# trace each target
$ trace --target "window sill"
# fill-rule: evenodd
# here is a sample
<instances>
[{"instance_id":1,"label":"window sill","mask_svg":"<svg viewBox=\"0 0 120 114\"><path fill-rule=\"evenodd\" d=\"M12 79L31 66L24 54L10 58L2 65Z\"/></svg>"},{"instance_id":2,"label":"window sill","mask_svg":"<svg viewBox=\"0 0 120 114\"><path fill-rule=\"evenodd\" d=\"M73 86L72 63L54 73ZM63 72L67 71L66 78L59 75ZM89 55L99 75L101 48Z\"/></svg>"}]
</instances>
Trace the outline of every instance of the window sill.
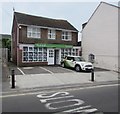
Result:
<instances>
[{"instance_id":1,"label":"window sill","mask_svg":"<svg viewBox=\"0 0 120 114\"><path fill-rule=\"evenodd\" d=\"M33 39L42 39L40 37L38 38L32 37L28 37L26 38Z\"/></svg>"},{"instance_id":2,"label":"window sill","mask_svg":"<svg viewBox=\"0 0 120 114\"><path fill-rule=\"evenodd\" d=\"M66 40L62 39L62 41L73 41L71 40Z\"/></svg>"},{"instance_id":3,"label":"window sill","mask_svg":"<svg viewBox=\"0 0 120 114\"><path fill-rule=\"evenodd\" d=\"M48 40L55 40L57 39L48 38Z\"/></svg>"}]
</instances>

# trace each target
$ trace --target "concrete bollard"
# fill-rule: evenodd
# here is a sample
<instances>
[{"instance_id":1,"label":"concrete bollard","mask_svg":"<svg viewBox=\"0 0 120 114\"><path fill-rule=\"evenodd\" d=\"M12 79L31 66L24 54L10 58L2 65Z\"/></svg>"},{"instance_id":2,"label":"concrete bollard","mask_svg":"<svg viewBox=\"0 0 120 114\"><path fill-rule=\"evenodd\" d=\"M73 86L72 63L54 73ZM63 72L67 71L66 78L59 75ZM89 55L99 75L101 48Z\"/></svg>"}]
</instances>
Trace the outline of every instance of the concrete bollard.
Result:
<instances>
[{"instance_id":1,"label":"concrete bollard","mask_svg":"<svg viewBox=\"0 0 120 114\"><path fill-rule=\"evenodd\" d=\"M15 72L13 68L11 71L12 81L11 79L12 83L11 81L12 87L10 88L15 88Z\"/></svg>"}]
</instances>

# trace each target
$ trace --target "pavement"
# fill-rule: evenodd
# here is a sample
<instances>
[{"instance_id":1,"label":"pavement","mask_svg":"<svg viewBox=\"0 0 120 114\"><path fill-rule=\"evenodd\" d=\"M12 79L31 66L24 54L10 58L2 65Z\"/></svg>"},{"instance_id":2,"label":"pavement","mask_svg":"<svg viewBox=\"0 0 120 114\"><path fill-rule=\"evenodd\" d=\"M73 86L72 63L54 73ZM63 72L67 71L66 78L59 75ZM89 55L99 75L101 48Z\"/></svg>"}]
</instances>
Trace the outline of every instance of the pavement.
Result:
<instances>
[{"instance_id":1,"label":"pavement","mask_svg":"<svg viewBox=\"0 0 120 114\"><path fill-rule=\"evenodd\" d=\"M39 70L38 67L32 68L28 67L22 68L18 68L20 69L18 70L22 72L21 73L15 74L15 88L11 88L11 76L9 75L6 80L2 82L2 93L8 93L21 92L37 90L46 90L53 89L70 88L84 86L88 86L106 84L116 82L118 81L118 75L120 75L116 72L107 70L95 70L94 75L94 81L91 81L91 72L77 72L73 70L60 67L46 66L48 67L39 67ZM15 68L17 69L19 69L15 67L13 66L12 65L11 69ZM40 68L42 72L44 69L45 71L40 73ZM31 74L32 69L34 72L32 73ZM35 73L35 71L36 71L38 72ZM9 67L8 71L10 69ZM28 72L29 70L30 72L30 73ZM58 68L58 73L57 71Z\"/></svg>"}]
</instances>

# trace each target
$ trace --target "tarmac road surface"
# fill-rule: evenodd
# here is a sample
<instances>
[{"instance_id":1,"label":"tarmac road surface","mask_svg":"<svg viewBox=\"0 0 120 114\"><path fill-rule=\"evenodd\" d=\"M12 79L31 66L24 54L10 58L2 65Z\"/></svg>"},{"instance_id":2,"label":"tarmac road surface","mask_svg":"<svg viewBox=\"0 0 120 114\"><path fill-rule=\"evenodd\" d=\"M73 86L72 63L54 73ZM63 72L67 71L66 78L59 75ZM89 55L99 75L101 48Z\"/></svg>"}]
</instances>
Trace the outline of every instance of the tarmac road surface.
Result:
<instances>
[{"instance_id":1,"label":"tarmac road surface","mask_svg":"<svg viewBox=\"0 0 120 114\"><path fill-rule=\"evenodd\" d=\"M82 113L83 112L89 113L102 112L99 114L106 112L118 112L118 87L117 83L112 85L96 86L92 87L88 87L80 89L78 87L77 89L65 90L50 92L42 93L39 91L36 93L29 93L19 94L8 96L10 95L3 96L2 100L3 108L3 112L51 112L52 114L55 113L66 112L64 113L71 112L78 112Z\"/></svg>"}]
</instances>

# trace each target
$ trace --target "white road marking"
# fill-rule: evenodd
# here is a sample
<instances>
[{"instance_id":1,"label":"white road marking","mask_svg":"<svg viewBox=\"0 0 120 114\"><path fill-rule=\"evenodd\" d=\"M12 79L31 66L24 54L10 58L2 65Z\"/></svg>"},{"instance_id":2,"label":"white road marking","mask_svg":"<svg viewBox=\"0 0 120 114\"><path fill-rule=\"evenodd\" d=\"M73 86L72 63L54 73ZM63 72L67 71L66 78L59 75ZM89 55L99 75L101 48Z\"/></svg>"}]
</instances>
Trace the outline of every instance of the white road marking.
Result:
<instances>
[{"instance_id":1,"label":"white road marking","mask_svg":"<svg viewBox=\"0 0 120 114\"><path fill-rule=\"evenodd\" d=\"M90 105L86 106L82 106L78 108L67 110L62 112L70 113L68 112L72 112L72 113L77 111L80 110L87 108L90 108L92 106Z\"/></svg>"},{"instance_id":2,"label":"white road marking","mask_svg":"<svg viewBox=\"0 0 120 114\"><path fill-rule=\"evenodd\" d=\"M52 74L55 74L53 72L43 67L38 67Z\"/></svg>"},{"instance_id":3,"label":"white road marking","mask_svg":"<svg viewBox=\"0 0 120 114\"><path fill-rule=\"evenodd\" d=\"M33 92L35 93L24 93L18 94L6 95L0 96L0 98L4 98L13 97L21 96L32 95L38 94L38 92Z\"/></svg>"},{"instance_id":4,"label":"white road marking","mask_svg":"<svg viewBox=\"0 0 120 114\"><path fill-rule=\"evenodd\" d=\"M84 101L79 99L70 99L68 100L67 100L55 102L45 104L46 108L50 110L62 109L65 108L69 107L78 106L84 103ZM54 104L54 105L58 104L63 103L63 104L67 102L77 102L75 103L71 105L72 104L68 105L67 105L59 107L56 107L50 106Z\"/></svg>"},{"instance_id":5,"label":"white road marking","mask_svg":"<svg viewBox=\"0 0 120 114\"><path fill-rule=\"evenodd\" d=\"M96 108L92 108L94 109L91 109L79 110L76 112L88 113L94 112L98 110Z\"/></svg>"},{"instance_id":6,"label":"white road marking","mask_svg":"<svg viewBox=\"0 0 120 114\"><path fill-rule=\"evenodd\" d=\"M65 96L65 95L69 95L69 93L67 92L57 92L53 94L48 96L47 94L40 94L36 96L39 98L49 98L54 97L58 95Z\"/></svg>"},{"instance_id":7,"label":"white road marking","mask_svg":"<svg viewBox=\"0 0 120 114\"><path fill-rule=\"evenodd\" d=\"M23 67L23 69L33 69L33 67Z\"/></svg>"},{"instance_id":8,"label":"white road marking","mask_svg":"<svg viewBox=\"0 0 120 114\"><path fill-rule=\"evenodd\" d=\"M23 74L21 75L25 75L25 74L21 69L17 67L17 69Z\"/></svg>"},{"instance_id":9,"label":"white road marking","mask_svg":"<svg viewBox=\"0 0 120 114\"><path fill-rule=\"evenodd\" d=\"M96 108L92 108L92 107L91 105L83 106L83 105L85 102L83 100L74 98L72 99L65 99L71 97L71 95L69 96L63 96L67 93L67 95L71 93L65 92L63 92L61 93L63 94L61 94L58 92L56 93L55 93L51 95L49 95L49 96L45 94L46 95L42 94L40 96L40 94L36 96L39 98L40 98L40 102L45 104L42 105L45 105L46 108L50 110L59 110L61 109L65 111L62 111L62 113L70 113L83 112L81 113L90 112L94 112L98 110ZM59 95L62 95L62 96L63 97L54 97L59 94ZM56 99L60 98L60 100L56 102L56 101L54 102L53 100L58 100ZM65 106L65 103L69 103L67 104ZM65 109L67 108L70 108L66 110ZM78 108L75 106L79 106ZM73 94L72 97L74 97ZM47 99L45 98L48 97ZM57 114L56 112L55 114ZM63 93L66 93L64 94Z\"/></svg>"},{"instance_id":10,"label":"white road marking","mask_svg":"<svg viewBox=\"0 0 120 114\"><path fill-rule=\"evenodd\" d=\"M114 84L110 85L100 85L88 87L80 88L77 90L82 89L91 89L98 88L107 87L116 86L120 85L120 84Z\"/></svg>"},{"instance_id":11,"label":"white road marking","mask_svg":"<svg viewBox=\"0 0 120 114\"><path fill-rule=\"evenodd\" d=\"M72 95L70 96L58 97L45 99L40 99L41 103L45 103L49 100L56 100L66 98L70 98L75 96Z\"/></svg>"}]
</instances>

